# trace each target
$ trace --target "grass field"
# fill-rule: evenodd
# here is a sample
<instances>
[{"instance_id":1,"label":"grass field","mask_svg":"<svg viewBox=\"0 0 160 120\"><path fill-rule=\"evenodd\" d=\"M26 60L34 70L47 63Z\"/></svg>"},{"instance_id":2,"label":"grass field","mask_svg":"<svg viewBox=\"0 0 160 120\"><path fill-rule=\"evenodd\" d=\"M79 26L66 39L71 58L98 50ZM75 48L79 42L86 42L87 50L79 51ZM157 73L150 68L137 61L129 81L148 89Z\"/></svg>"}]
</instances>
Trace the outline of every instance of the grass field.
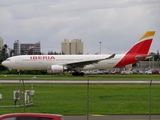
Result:
<instances>
[{"instance_id":1,"label":"grass field","mask_svg":"<svg viewBox=\"0 0 160 120\"><path fill-rule=\"evenodd\" d=\"M126 85L120 84L91 84L88 86L85 84L34 84L35 95L34 96L34 104L25 108L26 113L27 112L53 113L60 114L77 114L75 115L86 114L89 110L89 114L149 114L150 108L150 85L145 84L124 84ZM36 79L41 80L88 80L86 79L95 80L160 80L160 75L101 75L97 75L85 77L78 77L76 78L69 75L65 76L64 75L46 76L42 76L38 75ZM23 107L6 108L3 106L14 105L13 95L13 91L18 89L22 89L22 85L16 84L0 84L0 92L3 97L0 101L0 114L18 112L25 112ZM152 84L151 108L152 114L160 114L160 85ZM30 75L24 75L20 76L14 75L10 75L6 76L2 75L1 74L0 79L20 79L29 80L34 76ZM32 85L26 84L24 88L30 90ZM21 104L23 104L23 96L19 102Z\"/></svg>"},{"instance_id":2,"label":"grass field","mask_svg":"<svg viewBox=\"0 0 160 120\"><path fill-rule=\"evenodd\" d=\"M82 77L83 76L79 76L63 75L36 75L36 79L34 80L160 80L160 74L153 74L149 75L143 74L132 74L128 75L108 74L103 74L105 75L101 74L103 75L86 75ZM0 75L0 81L1 79L8 80L17 80L22 79L27 80L31 80L34 75L19 75L21 76L15 75Z\"/></svg>"}]
</instances>

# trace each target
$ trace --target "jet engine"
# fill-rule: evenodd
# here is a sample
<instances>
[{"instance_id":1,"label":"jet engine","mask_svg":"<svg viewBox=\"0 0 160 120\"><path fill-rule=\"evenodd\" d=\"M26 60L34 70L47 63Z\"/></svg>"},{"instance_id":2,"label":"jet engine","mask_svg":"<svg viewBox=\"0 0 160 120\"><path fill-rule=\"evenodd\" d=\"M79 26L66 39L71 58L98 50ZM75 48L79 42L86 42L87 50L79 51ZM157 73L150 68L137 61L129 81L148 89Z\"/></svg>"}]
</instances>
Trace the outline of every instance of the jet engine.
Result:
<instances>
[{"instance_id":1,"label":"jet engine","mask_svg":"<svg viewBox=\"0 0 160 120\"><path fill-rule=\"evenodd\" d=\"M51 68L52 73L62 73L64 69L64 67L60 65L52 65Z\"/></svg>"}]
</instances>

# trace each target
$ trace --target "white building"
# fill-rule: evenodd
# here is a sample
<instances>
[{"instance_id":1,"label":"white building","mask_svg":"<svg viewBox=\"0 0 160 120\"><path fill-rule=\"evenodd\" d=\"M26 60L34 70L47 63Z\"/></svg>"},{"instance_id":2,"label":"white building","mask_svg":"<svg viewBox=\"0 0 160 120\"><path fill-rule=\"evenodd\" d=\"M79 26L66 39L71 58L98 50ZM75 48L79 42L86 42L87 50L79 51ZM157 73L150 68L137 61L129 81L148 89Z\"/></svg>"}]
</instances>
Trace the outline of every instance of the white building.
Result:
<instances>
[{"instance_id":1,"label":"white building","mask_svg":"<svg viewBox=\"0 0 160 120\"><path fill-rule=\"evenodd\" d=\"M83 54L83 41L82 43L80 39L73 39L70 43L68 39L65 39L61 44L61 50L62 54Z\"/></svg>"},{"instance_id":2,"label":"white building","mask_svg":"<svg viewBox=\"0 0 160 120\"><path fill-rule=\"evenodd\" d=\"M61 44L61 53L64 54L71 54L71 49L70 51L71 46L69 40L68 39L64 39L64 40Z\"/></svg>"}]
</instances>

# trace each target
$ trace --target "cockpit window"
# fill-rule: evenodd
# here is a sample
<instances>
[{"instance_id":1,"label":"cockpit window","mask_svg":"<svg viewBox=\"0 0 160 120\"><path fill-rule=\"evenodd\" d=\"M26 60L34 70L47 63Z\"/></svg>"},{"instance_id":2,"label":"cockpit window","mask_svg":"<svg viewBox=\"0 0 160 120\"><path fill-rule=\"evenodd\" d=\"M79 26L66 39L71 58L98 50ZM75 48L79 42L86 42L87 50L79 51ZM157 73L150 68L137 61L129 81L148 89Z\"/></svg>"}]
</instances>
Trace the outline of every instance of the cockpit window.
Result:
<instances>
[{"instance_id":1,"label":"cockpit window","mask_svg":"<svg viewBox=\"0 0 160 120\"><path fill-rule=\"evenodd\" d=\"M11 59L7 59L6 61L11 61Z\"/></svg>"}]
</instances>

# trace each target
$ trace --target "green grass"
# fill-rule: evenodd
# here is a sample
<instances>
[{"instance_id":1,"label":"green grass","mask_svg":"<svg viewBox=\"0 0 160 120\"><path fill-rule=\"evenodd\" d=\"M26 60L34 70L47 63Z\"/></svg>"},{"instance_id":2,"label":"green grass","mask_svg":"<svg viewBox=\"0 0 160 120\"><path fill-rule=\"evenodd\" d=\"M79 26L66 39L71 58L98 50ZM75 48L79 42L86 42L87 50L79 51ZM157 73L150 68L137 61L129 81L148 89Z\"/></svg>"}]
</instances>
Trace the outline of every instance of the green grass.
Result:
<instances>
[{"instance_id":1,"label":"green grass","mask_svg":"<svg viewBox=\"0 0 160 120\"><path fill-rule=\"evenodd\" d=\"M79 76L63 75L36 75L36 80L160 80L160 74L156 75L148 75L144 74L140 75L136 74L126 75L113 75L109 74L111 75L86 75L82 77L83 76ZM17 80L22 79L27 80L31 80L34 75L20 75L22 76L14 75L0 75L0 80L4 79L5 80Z\"/></svg>"},{"instance_id":2,"label":"green grass","mask_svg":"<svg viewBox=\"0 0 160 120\"><path fill-rule=\"evenodd\" d=\"M93 84L89 85L89 91L88 93L89 99L88 99L87 94L87 88L88 86L84 84L35 84L34 87L35 92L34 99L34 105L32 105L25 108L26 112L33 112L48 113L65 114L63 115L70 114L86 114L87 112L87 103L88 103L89 109L89 114L149 114L149 110L150 91L150 86L145 84L146 85L138 84L124 84L126 85L118 84L113 84L115 85L107 84L104 85L100 84ZM17 84L1 84L0 87L0 92L3 96L3 98L0 102L0 106L9 105L14 105L13 96L13 90L16 90L18 88L23 87ZM152 87L152 114L160 114L160 85L157 85L153 84ZM0 107L0 114L18 112L22 112L24 111L23 107L19 108L18 107L12 108L8 108ZM30 89L31 85L26 83L25 88L26 89ZM21 98L21 104L23 104L23 100Z\"/></svg>"}]
</instances>

